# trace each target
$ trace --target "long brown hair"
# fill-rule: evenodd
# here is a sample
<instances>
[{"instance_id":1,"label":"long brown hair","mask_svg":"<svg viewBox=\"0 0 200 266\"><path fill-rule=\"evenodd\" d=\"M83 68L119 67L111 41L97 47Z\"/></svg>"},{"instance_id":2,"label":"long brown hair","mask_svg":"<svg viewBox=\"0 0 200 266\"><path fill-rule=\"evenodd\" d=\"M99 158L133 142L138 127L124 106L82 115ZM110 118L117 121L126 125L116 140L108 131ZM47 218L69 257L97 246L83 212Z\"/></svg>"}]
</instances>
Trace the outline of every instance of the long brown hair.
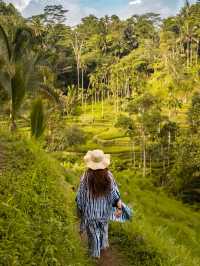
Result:
<instances>
[{"instance_id":1,"label":"long brown hair","mask_svg":"<svg viewBox=\"0 0 200 266\"><path fill-rule=\"evenodd\" d=\"M90 192L92 196L96 198L106 196L111 190L111 180L108 173L108 169L107 168L105 169L100 169L96 170L88 169L86 173L87 180L89 188L89 192Z\"/></svg>"}]
</instances>

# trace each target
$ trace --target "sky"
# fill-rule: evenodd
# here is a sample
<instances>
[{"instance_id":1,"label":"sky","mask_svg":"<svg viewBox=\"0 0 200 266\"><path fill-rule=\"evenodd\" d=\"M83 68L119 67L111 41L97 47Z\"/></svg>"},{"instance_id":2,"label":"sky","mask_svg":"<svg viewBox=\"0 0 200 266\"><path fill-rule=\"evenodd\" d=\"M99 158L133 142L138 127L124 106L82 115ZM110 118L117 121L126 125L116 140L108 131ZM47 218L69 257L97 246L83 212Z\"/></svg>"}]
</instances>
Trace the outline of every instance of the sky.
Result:
<instances>
[{"instance_id":1,"label":"sky","mask_svg":"<svg viewBox=\"0 0 200 266\"><path fill-rule=\"evenodd\" d=\"M161 14L162 17L164 17L176 14L180 8L184 4L185 0L123 0L3 0L6 2L14 4L16 8L20 10L25 17L42 13L43 8L48 4L62 4L65 8L69 10L67 17L67 24L71 25L75 25L79 23L82 18L90 14L100 17L106 15L111 15L115 14L124 19L131 16L135 14L142 14L146 12L153 12ZM195 0L190 0L191 3L195 2Z\"/></svg>"}]
</instances>

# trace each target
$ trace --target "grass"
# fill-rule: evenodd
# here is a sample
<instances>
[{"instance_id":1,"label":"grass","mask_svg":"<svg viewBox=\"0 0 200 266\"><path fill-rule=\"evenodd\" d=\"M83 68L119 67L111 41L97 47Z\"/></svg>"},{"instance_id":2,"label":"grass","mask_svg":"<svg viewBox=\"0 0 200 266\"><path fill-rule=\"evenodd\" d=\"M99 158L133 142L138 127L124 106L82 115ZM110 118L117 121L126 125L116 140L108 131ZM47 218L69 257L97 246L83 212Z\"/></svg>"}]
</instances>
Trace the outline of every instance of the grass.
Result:
<instances>
[{"instance_id":1,"label":"grass","mask_svg":"<svg viewBox=\"0 0 200 266\"><path fill-rule=\"evenodd\" d=\"M84 168L82 157L89 149L95 149L99 148L112 155L113 163L111 167L119 185L123 201L134 208L134 219L130 222L123 224L112 223L110 233L112 243L126 259L123 266L195 266L200 265L200 215L189 207L174 199L169 197L160 189L154 187L150 178L143 178L135 174L132 169L127 169L124 159L131 157L129 142L123 131L114 127L114 118L113 106L106 104L105 109L105 118L101 119L101 104L94 106L95 122L92 122L91 111L91 106L87 106L86 113L76 118L67 118L65 122L69 125L76 123L88 134L88 140L86 144L73 148L69 148L67 152L55 152L47 156L35 143L0 134L0 156L0 168L3 172L2 176L2 185L0 189L0 218L0 235L3 240L0 244L0 265L45 265L75 265L91 265L86 256L77 234L76 221L74 214L74 202L75 194L72 190L72 186L76 188ZM126 170L116 171L121 168Z\"/></svg>"},{"instance_id":2,"label":"grass","mask_svg":"<svg viewBox=\"0 0 200 266\"><path fill-rule=\"evenodd\" d=\"M80 241L77 232L76 220L74 213L74 195L71 186L64 181L67 174L57 161L46 154L40 149L36 143L1 133L0 136L0 175L1 179L0 196L0 265L4 266L17 265L15 266L30 265L44 266L48 265L69 266L92 265L85 254L85 250Z\"/></svg>"},{"instance_id":3,"label":"grass","mask_svg":"<svg viewBox=\"0 0 200 266\"><path fill-rule=\"evenodd\" d=\"M132 221L124 224L112 223L110 230L111 244L116 247L125 259L123 266L129 266L133 265L138 266L179 266L195 266L200 265L200 214L196 212L190 207L166 195L162 190L154 187L150 178L144 178L135 174L132 170L116 171L115 164L111 164L111 168L118 183L123 201L134 209L134 217ZM73 178L69 181L76 187L79 181L79 178L84 170L84 166L81 154L77 154L73 161L67 158L67 153L63 159L66 168L70 168L73 174ZM118 156L114 157L114 161L117 160Z\"/></svg>"},{"instance_id":4,"label":"grass","mask_svg":"<svg viewBox=\"0 0 200 266\"><path fill-rule=\"evenodd\" d=\"M133 221L123 225L115 224L112 225L112 238L114 243L120 246L120 248L126 257L129 258L126 265L155 265L174 266L181 265L185 266L200 265L200 215L188 207L177 201L168 197L161 191L152 187L150 181L142 178L138 178L129 171L125 171L120 173L116 173L117 180L120 185L120 189L122 193L122 197L125 202L133 206L135 212Z\"/></svg>"}]
</instances>

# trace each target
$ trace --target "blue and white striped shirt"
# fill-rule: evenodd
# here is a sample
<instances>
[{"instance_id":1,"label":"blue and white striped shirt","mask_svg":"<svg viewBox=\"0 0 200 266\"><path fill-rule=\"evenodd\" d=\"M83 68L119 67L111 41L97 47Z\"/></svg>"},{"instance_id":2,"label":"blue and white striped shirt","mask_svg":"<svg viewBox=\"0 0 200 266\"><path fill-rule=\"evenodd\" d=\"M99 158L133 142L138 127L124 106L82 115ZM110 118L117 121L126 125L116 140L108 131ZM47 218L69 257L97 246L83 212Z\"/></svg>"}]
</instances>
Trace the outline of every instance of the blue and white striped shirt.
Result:
<instances>
[{"instance_id":1,"label":"blue and white striped shirt","mask_svg":"<svg viewBox=\"0 0 200 266\"><path fill-rule=\"evenodd\" d=\"M77 205L81 213L81 217L82 223L86 224L87 223L93 220L104 221L108 221L111 215L113 205L120 199L120 195L118 187L111 172L109 172L109 176L111 179L111 191L105 196L94 198L89 191L87 180L85 180L85 175L82 177L78 190L76 199Z\"/></svg>"}]
</instances>

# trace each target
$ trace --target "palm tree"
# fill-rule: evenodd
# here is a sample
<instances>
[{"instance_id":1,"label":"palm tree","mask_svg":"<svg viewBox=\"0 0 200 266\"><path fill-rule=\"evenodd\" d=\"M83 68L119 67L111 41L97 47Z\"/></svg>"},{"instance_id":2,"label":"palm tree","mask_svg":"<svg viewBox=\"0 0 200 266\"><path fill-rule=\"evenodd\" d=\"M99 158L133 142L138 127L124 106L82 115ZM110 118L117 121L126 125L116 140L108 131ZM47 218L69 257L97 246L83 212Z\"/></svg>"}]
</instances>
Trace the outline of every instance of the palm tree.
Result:
<instances>
[{"instance_id":1,"label":"palm tree","mask_svg":"<svg viewBox=\"0 0 200 266\"><path fill-rule=\"evenodd\" d=\"M46 60L45 55L41 54L37 54L31 50L31 45L33 38L32 31L28 28L17 28L14 34L14 38L10 40L3 27L0 25L0 86L5 89L8 93L10 97L10 128L13 132L16 128L16 117L25 97L27 91L41 92L47 96L52 98L58 102L57 93L51 87L46 84L42 70L42 66Z\"/></svg>"},{"instance_id":2,"label":"palm tree","mask_svg":"<svg viewBox=\"0 0 200 266\"><path fill-rule=\"evenodd\" d=\"M184 48L186 56L187 63L187 67L188 67L192 64L193 58L193 44L194 44L196 48L196 52L198 52L199 42L198 31L199 27L198 23L196 23L194 18L195 18L192 13L191 6L189 2L187 0L186 3L181 13L178 18L178 21L180 25L180 37L177 41L177 43L180 43Z\"/></svg>"},{"instance_id":3,"label":"palm tree","mask_svg":"<svg viewBox=\"0 0 200 266\"><path fill-rule=\"evenodd\" d=\"M16 122L15 124L16 115L23 101L27 87L28 88L29 83L33 81L32 77L33 63L30 59L30 53L28 56L28 51L30 46L31 40L31 31L27 28L17 28L15 32L14 36L12 40L10 40L3 27L0 25L0 58L1 62L0 67L0 83L2 87L7 91L10 97L10 110L11 130L16 130Z\"/></svg>"}]
</instances>

